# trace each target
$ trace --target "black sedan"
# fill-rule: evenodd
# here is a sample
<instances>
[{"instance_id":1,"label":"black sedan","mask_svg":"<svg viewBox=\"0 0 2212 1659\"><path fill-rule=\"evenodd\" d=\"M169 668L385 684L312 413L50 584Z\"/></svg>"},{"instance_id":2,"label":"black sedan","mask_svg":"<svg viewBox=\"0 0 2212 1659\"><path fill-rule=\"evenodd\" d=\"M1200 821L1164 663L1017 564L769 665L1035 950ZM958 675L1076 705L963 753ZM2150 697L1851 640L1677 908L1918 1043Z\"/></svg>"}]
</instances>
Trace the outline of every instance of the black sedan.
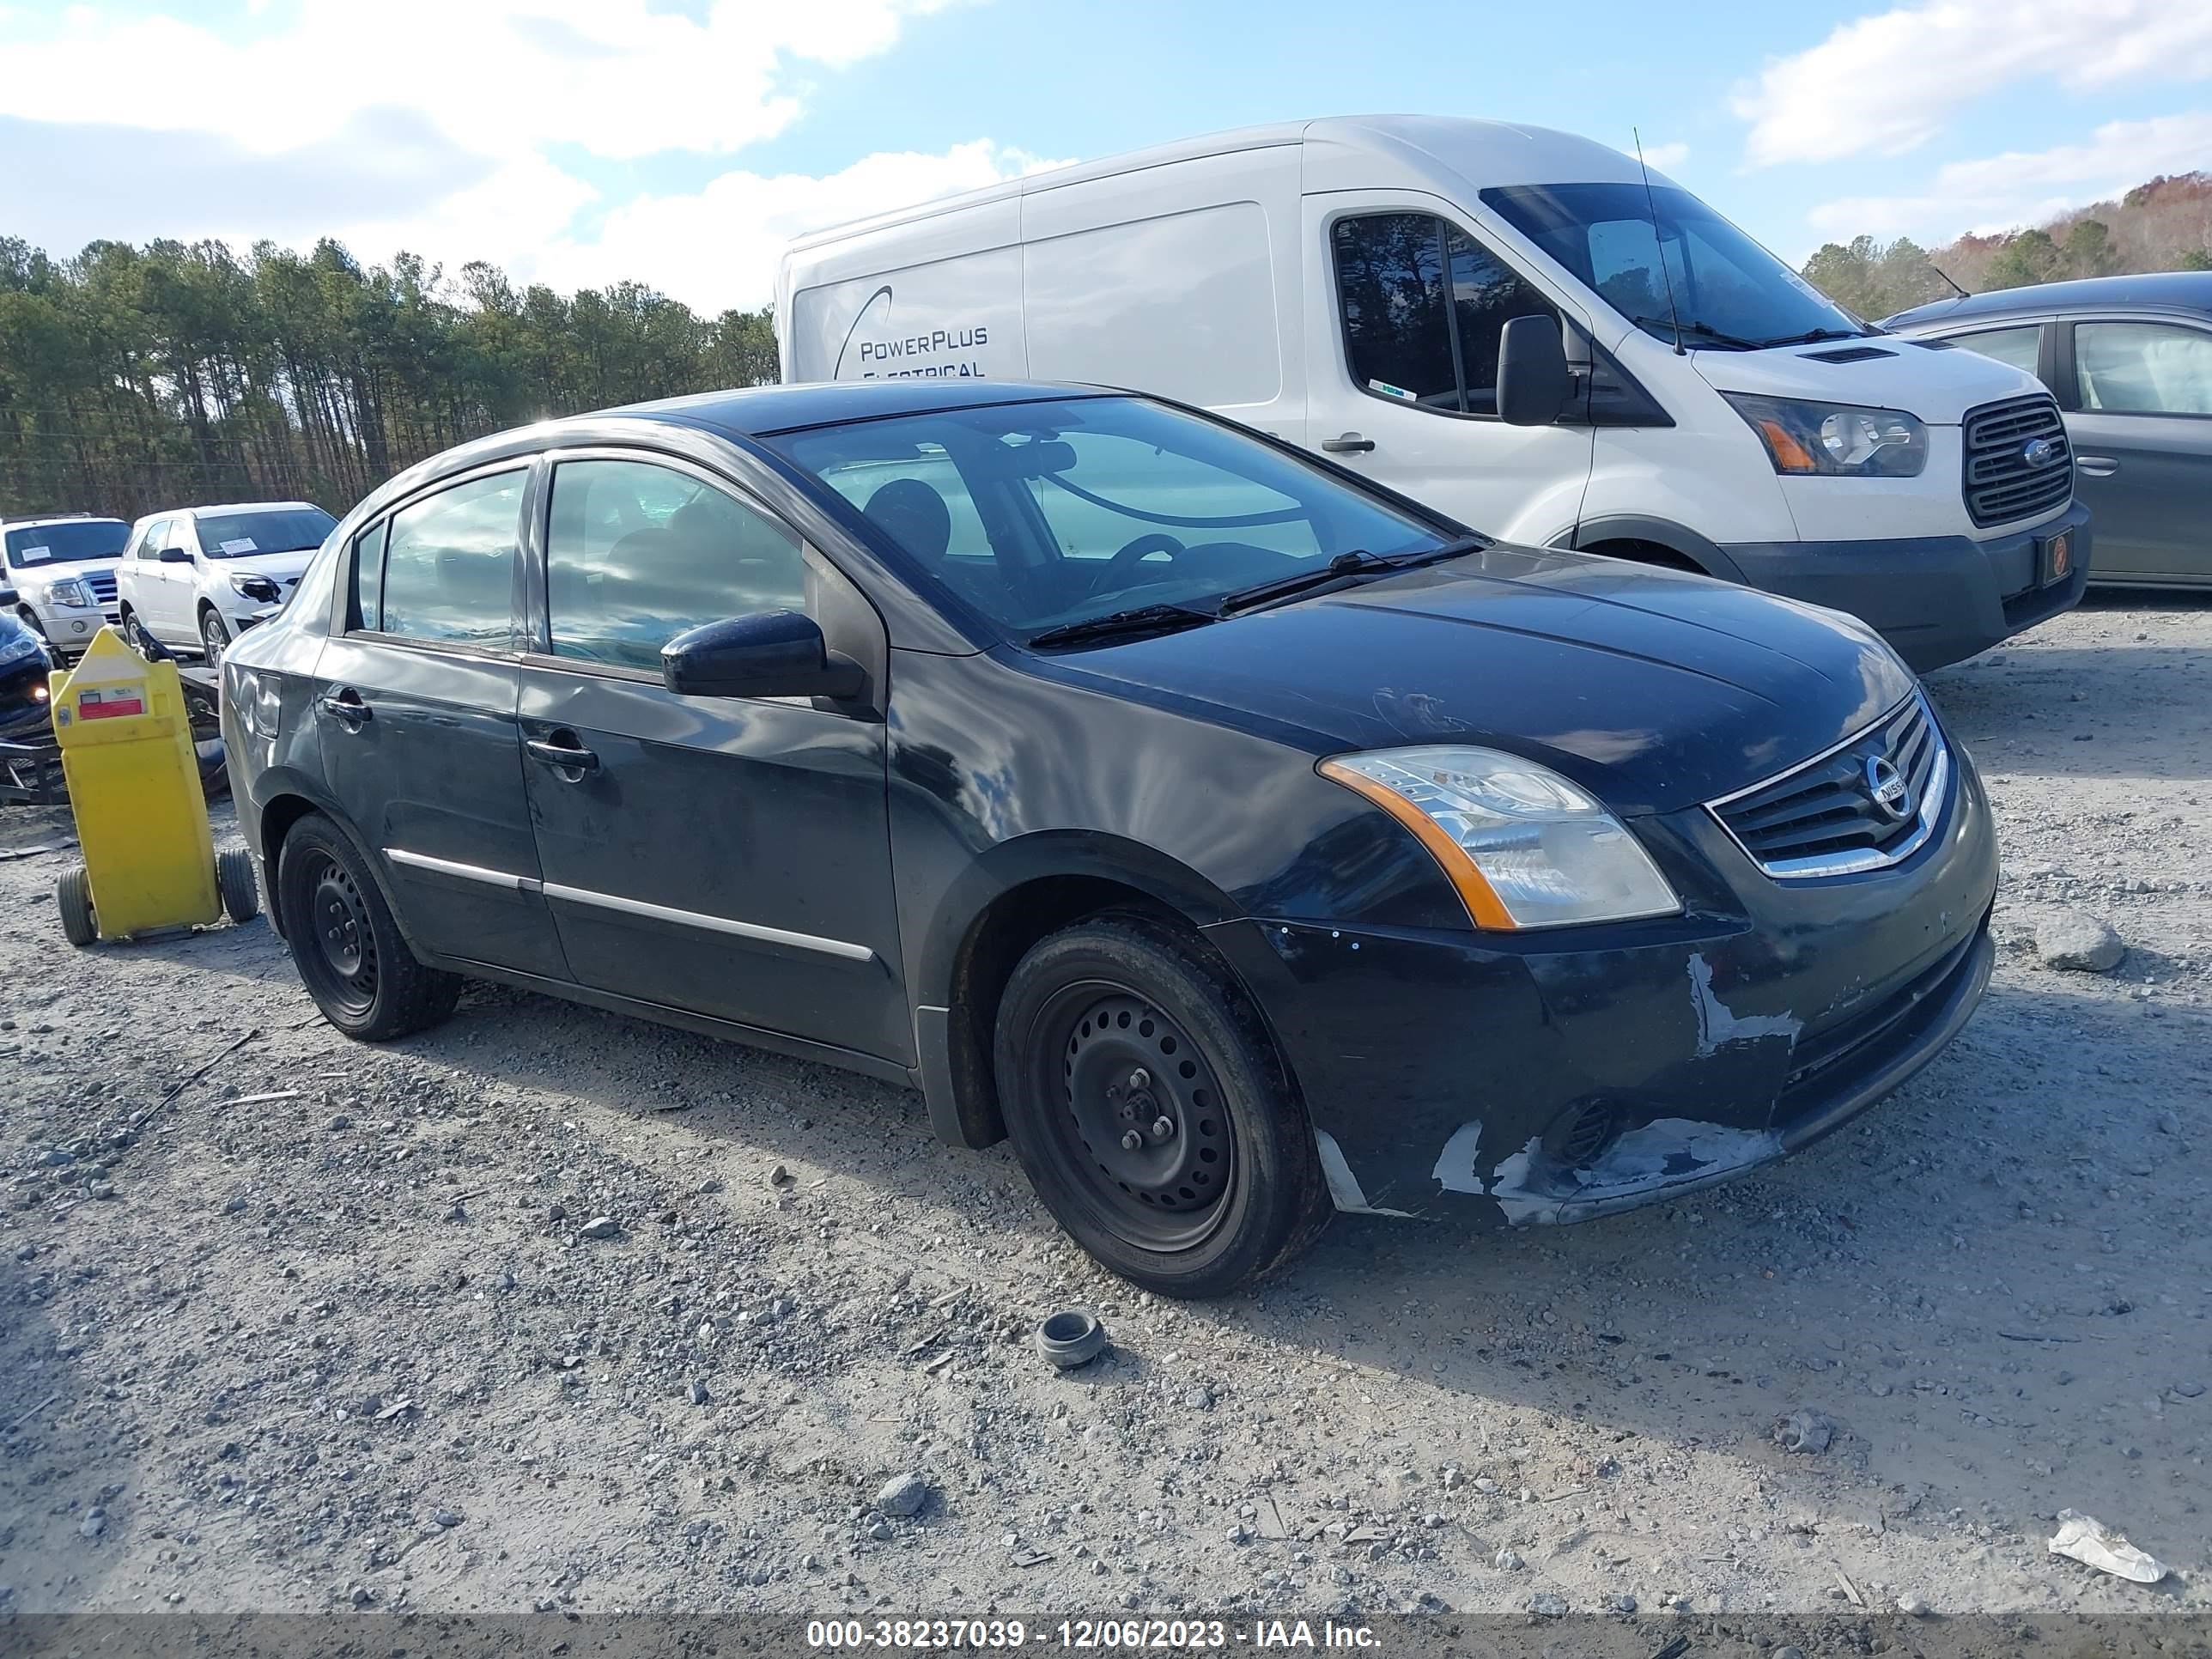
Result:
<instances>
[{"instance_id":1,"label":"black sedan","mask_svg":"<svg viewBox=\"0 0 2212 1659\"><path fill-rule=\"evenodd\" d=\"M331 1024L362 1039L395 1038L447 1017L464 975L492 979L845 1066L919 1088L939 1135L975 1147L1007 1137L1046 1206L1100 1261L1150 1289L1192 1297L1241 1286L1295 1255L1337 1209L1415 1218L1491 1203L1516 1222L1572 1221L1680 1193L1770 1160L1835 1127L1927 1063L1969 1017L1988 976L1995 836L1977 775L1891 649L1850 618L1698 577L1566 552L1502 546L1288 446L1196 412L1133 395L999 383L915 381L727 392L544 424L465 446L393 479L338 526L283 612L228 656L223 706L242 823L303 980Z\"/></svg>"}]
</instances>

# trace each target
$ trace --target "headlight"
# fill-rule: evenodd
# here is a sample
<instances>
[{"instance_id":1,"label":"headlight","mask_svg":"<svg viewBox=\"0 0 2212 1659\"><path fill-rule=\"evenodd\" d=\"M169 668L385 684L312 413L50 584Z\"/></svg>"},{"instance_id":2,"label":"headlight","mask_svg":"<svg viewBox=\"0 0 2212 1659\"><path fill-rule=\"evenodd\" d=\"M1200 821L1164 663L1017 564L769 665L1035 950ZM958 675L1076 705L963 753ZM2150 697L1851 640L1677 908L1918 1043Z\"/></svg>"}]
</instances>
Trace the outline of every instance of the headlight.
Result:
<instances>
[{"instance_id":1,"label":"headlight","mask_svg":"<svg viewBox=\"0 0 2212 1659\"><path fill-rule=\"evenodd\" d=\"M51 603L71 608L95 608L97 601L88 584L80 578L62 578L52 582L46 592Z\"/></svg>"},{"instance_id":2,"label":"headlight","mask_svg":"<svg viewBox=\"0 0 2212 1659\"><path fill-rule=\"evenodd\" d=\"M1777 473L1853 477L1914 477L1924 471L1928 454L1927 428L1918 418L1901 410L1778 399L1725 392L1722 394L1761 438Z\"/></svg>"},{"instance_id":3,"label":"headlight","mask_svg":"<svg viewBox=\"0 0 2212 1659\"><path fill-rule=\"evenodd\" d=\"M1478 747L1425 746L1339 756L1319 763L1319 772L1361 794L1404 823L1442 864L1478 927L1512 930L1678 914L1681 902L1636 837L1584 791L1547 768L1511 755Z\"/></svg>"},{"instance_id":4,"label":"headlight","mask_svg":"<svg viewBox=\"0 0 2212 1659\"><path fill-rule=\"evenodd\" d=\"M11 637L0 638L0 665L11 665L25 659L42 654L41 642L27 633L19 633Z\"/></svg>"},{"instance_id":5,"label":"headlight","mask_svg":"<svg viewBox=\"0 0 2212 1659\"><path fill-rule=\"evenodd\" d=\"M249 572L229 572L229 580L234 588L243 596L264 603L274 603L281 598L281 591L275 581L264 575Z\"/></svg>"}]
</instances>

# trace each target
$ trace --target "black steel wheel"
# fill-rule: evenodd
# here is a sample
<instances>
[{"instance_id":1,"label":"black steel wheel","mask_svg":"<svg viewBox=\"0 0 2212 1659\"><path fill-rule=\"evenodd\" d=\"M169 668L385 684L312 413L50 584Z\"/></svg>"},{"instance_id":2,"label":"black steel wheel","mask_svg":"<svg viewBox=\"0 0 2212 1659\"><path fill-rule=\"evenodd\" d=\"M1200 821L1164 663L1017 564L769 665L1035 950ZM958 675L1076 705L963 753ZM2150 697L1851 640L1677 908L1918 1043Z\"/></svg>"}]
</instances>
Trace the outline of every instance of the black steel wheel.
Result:
<instances>
[{"instance_id":1,"label":"black steel wheel","mask_svg":"<svg viewBox=\"0 0 2212 1659\"><path fill-rule=\"evenodd\" d=\"M1073 1238L1107 1267L1150 1290L1182 1297L1218 1295L1253 1283L1302 1251L1332 1214L1312 1133L1271 1042L1249 1004L1203 945L1171 925L1139 916L1107 916L1080 923L1038 944L1016 967L1000 1006L995 1072L1009 1137L1037 1194Z\"/></svg>"},{"instance_id":2,"label":"black steel wheel","mask_svg":"<svg viewBox=\"0 0 2212 1659\"><path fill-rule=\"evenodd\" d=\"M461 985L457 976L425 966L415 957L361 856L328 818L312 813L292 826L278 854L276 896L285 938L304 984L331 1025L368 1042L389 1040L440 1023L452 1012Z\"/></svg>"},{"instance_id":3,"label":"black steel wheel","mask_svg":"<svg viewBox=\"0 0 2212 1659\"><path fill-rule=\"evenodd\" d=\"M216 861L217 883L223 911L234 925L252 921L259 912L259 896L251 855L241 849L231 849L218 853Z\"/></svg>"}]
</instances>

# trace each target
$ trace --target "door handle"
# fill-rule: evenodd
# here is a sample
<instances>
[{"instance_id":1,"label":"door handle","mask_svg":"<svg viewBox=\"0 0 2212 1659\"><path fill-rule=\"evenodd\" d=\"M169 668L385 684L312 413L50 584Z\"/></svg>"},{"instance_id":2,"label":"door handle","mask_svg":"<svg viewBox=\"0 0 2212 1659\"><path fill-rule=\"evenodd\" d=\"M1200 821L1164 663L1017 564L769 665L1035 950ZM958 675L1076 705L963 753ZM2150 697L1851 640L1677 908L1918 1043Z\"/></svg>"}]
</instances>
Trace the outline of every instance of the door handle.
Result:
<instances>
[{"instance_id":1,"label":"door handle","mask_svg":"<svg viewBox=\"0 0 2212 1659\"><path fill-rule=\"evenodd\" d=\"M525 739L525 748L533 759L562 770L583 772L597 769L599 759L595 753L577 744L572 738L567 744L544 739Z\"/></svg>"},{"instance_id":2,"label":"door handle","mask_svg":"<svg viewBox=\"0 0 2212 1659\"><path fill-rule=\"evenodd\" d=\"M373 717L373 711L354 690L348 688L335 693L326 694L318 700L318 707L325 713L337 719L351 730L357 731Z\"/></svg>"},{"instance_id":3,"label":"door handle","mask_svg":"<svg viewBox=\"0 0 2212 1659\"><path fill-rule=\"evenodd\" d=\"M2104 477L2114 475L2119 469L2119 463L2116 459L2100 456L2081 455L2076 457L2076 469L2085 476Z\"/></svg>"},{"instance_id":4,"label":"door handle","mask_svg":"<svg viewBox=\"0 0 2212 1659\"><path fill-rule=\"evenodd\" d=\"M1323 441L1320 447L1324 452L1334 453L1362 453L1372 452L1376 447L1375 442L1355 432L1346 432L1339 437Z\"/></svg>"}]
</instances>

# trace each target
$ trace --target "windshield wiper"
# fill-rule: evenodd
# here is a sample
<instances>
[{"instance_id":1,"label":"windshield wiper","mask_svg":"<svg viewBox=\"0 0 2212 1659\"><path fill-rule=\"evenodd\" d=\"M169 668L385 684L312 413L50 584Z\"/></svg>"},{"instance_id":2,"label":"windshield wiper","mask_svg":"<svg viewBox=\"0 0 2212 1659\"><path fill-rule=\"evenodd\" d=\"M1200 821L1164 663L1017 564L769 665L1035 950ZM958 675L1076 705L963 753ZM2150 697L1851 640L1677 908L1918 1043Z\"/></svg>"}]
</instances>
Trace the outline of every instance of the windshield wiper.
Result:
<instances>
[{"instance_id":1,"label":"windshield wiper","mask_svg":"<svg viewBox=\"0 0 2212 1659\"><path fill-rule=\"evenodd\" d=\"M1178 630L1220 620L1218 613L1181 605L1162 603L1137 606L1048 628L1030 637L1027 643L1033 647L1078 643L1091 640Z\"/></svg>"},{"instance_id":2,"label":"windshield wiper","mask_svg":"<svg viewBox=\"0 0 2212 1659\"><path fill-rule=\"evenodd\" d=\"M1856 331L1821 327L1797 335L1767 339L1758 343L1763 349L1865 337L1873 331L1863 333Z\"/></svg>"},{"instance_id":3,"label":"windshield wiper","mask_svg":"<svg viewBox=\"0 0 2212 1659\"><path fill-rule=\"evenodd\" d=\"M1774 343L1756 342L1728 333L1696 320L1684 320L1678 325L1682 335L1696 336L1717 344L1736 349L1759 349ZM1669 338L1678 327L1671 318L1638 316L1630 319L1637 325L1653 330L1665 330Z\"/></svg>"},{"instance_id":4,"label":"windshield wiper","mask_svg":"<svg viewBox=\"0 0 2212 1659\"><path fill-rule=\"evenodd\" d=\"M1408 568L1465 555L1490 544L1486 538L1471 535L1408 552L1383 556L1357 549L1336 556L1322 567L1232 591L1220 602L1219 615L1231 616L1310 592L1353 576Z\"/></svg>"}]
</instances>

